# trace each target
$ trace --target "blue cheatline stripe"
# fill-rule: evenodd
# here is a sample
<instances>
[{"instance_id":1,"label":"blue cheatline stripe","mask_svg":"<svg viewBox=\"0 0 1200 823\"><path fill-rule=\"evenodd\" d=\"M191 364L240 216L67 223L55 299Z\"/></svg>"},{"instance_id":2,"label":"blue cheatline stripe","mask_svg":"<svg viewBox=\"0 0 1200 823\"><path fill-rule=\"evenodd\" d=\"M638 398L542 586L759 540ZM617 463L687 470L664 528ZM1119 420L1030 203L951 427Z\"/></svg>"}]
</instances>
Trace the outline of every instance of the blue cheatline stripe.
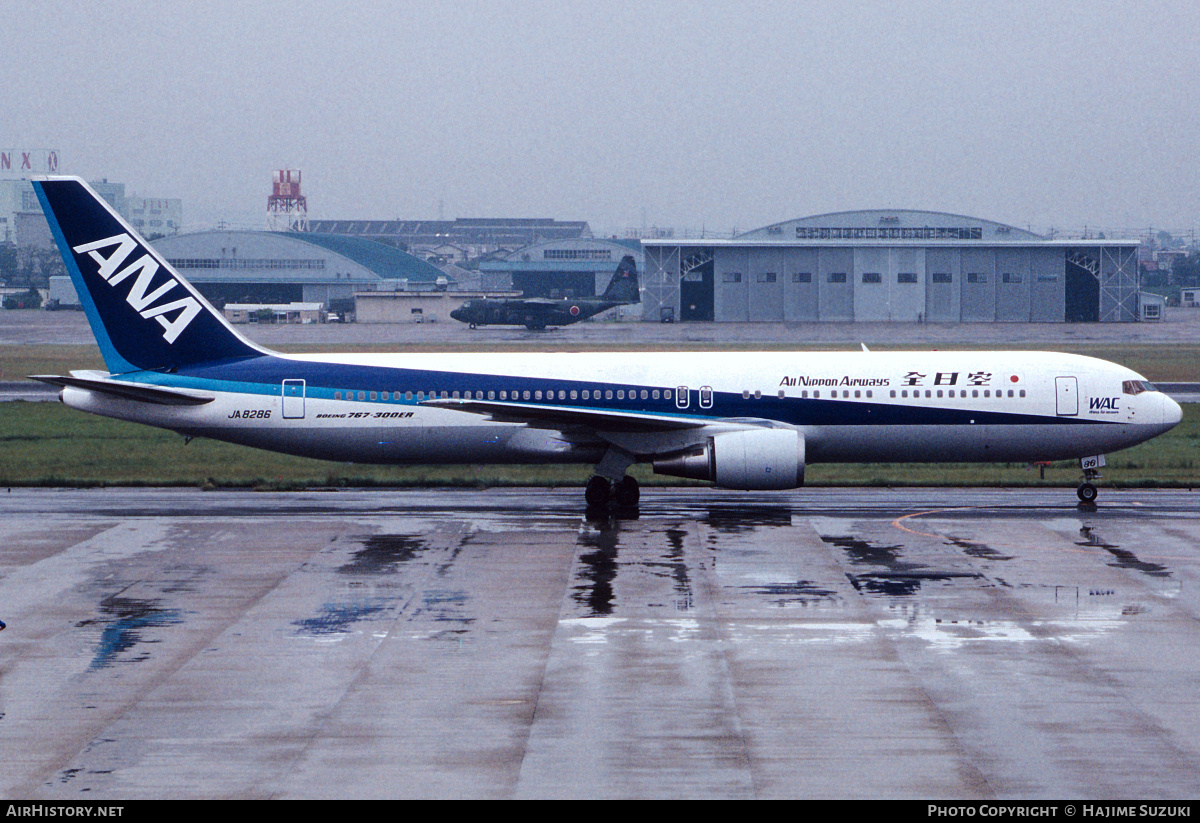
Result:
<instances>
[{"instance_id":1,"label":"blue cheatline stripe","mask_svg":"<svg viewBox=\"0 0 1200 823\"><path fill-rule=\"evenodd\" d=\"M552 399L534 400L533 392L615 392L674 388L588 381L505 376L486 373L454 372L303 361L267 355L217 362L181 368L178 373L140 372L122 377L133 382L173 387L261 396L280 396L283 380L304 380L309 399L334 400L334 393L353 392L353 402L416 406L416 392L453 395L454 391L495 392L493 399L499 403L499 391L521 391L521 398L510 401L566 410L619 412L658 415L662 418L713 421L741 418L767 420L793 425L852 426L879 425L1031 425L1052 423L1064 425L1101 424L1112 421L1050 416L977 408L931 407L857 400L764 397L750 400L737 393L715 393L712 409L678 409L674 399L597 399L581 402ZM397 392L413 392L411 400L395 396ZM356 400L359 392L366 394L363 401ZM382 400L382 392L389 392L389 400ZM371 391L376 392L376 400L369 400ZM523 395L527 389L532 394L528 400Z\"/></svg>"},{"instance_id":2,"label":"blue cheatline stripe","mask_svg":"<svg viewBox=\"0 0 1200 823\"><path fill-rule=\"evenodd\" d=\"M130 363L118 353L101 319L97 308L75 260L73 252L66 240L56 215L50 207L40 182L34 181L33 185L55 241L84 310L108 371L115 374L137 371L137 367Z\"/></svg>"}]
</instances>

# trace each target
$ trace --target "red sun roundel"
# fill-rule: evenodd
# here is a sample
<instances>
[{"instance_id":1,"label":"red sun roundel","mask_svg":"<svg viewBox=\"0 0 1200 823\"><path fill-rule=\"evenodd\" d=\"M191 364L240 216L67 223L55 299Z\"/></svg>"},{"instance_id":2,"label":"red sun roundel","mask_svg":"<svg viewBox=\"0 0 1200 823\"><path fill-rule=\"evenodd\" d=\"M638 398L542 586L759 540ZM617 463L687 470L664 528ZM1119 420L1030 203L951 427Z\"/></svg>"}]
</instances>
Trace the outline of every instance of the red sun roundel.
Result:
<instances>
[{"instance_id":1,"label":"red sun roundel","mask_svg":"<svg viewBox=\"0 0 1200 823\"><path fill-rule=\"evenodd\" d=\"M578 306L572 305L569 310L569 313L573 316L577 316L580 314L580 310Z\"/></svg>"}]
</instances>

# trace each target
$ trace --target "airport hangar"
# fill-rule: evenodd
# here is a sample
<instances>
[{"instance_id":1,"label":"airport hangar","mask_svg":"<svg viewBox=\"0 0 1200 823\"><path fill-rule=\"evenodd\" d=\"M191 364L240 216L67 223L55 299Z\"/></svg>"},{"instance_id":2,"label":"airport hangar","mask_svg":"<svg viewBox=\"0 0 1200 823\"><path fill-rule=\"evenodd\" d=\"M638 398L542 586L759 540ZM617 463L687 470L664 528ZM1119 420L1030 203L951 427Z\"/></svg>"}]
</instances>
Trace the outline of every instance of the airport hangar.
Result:
<instances>
[{"instance_id":1,"label":"airport hangar","mask_svg":"<svg viewBox=\"0 0 1200 823\"><path fill-rule=\"evenodd\" d=\"M1137 240L1053 240L1015 227L964 216L915 210L866 210L817 215L771 225L724 240L644 239L642 318L648 321L804 322L811 321L998 322L1132 322L1139 319Z\"/></svg>"},{"instance_id":2,"label":"airport hangar","mask_svg":"<svg viewBox=\"0 0 1200 823\"><path fill-rule=\"evenodd\" d=\"M309 232L273 232L242 230L220 230L168 236L152 241L157 251L219 308L228 303L320 303L328 310L332 301L351 305L355 292L404 290L425 291L452 289L456 285L452 277L431 264L399 249L361 238Z\"/></svg>"}]
</instances>

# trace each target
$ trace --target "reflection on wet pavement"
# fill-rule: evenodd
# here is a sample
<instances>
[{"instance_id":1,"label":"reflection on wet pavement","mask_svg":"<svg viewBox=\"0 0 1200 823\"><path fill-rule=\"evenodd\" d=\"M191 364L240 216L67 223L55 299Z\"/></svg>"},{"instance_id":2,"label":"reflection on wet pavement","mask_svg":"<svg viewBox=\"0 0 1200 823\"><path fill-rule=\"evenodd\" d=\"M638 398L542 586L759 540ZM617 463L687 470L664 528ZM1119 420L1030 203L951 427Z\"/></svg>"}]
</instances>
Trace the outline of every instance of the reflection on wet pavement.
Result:
<instances>
[{"instance_id":1,"label":"reflection on wet pavement","mask_svg":"<svg viewBox=\"0 0 1200 823\"><path fill-rule=\"evenodd\" d=\"M159 600L149 600L115 596L103 599L100 604L101 617L76 623L79 628L95 625L103 627L96 652L91 663L91 669L100 669L117 662L139 662L149 658L149 651L143 651L138 655L121 659L121 655L142 643L152 643L158 641L145 638L146 630L181 623L183 619L179 610L159 607Z\"/></svg>"}]
</instances>

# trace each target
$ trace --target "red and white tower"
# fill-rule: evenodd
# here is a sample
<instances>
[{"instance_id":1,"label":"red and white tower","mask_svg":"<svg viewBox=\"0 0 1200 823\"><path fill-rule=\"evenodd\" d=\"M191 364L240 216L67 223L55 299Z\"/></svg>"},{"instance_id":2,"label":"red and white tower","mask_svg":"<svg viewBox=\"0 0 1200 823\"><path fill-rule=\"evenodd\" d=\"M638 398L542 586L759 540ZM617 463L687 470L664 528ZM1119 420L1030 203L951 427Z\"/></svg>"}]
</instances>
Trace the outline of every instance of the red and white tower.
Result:
<instances>
[{"instance_id":1,"label":"red and white tower","mask_svg":"<svg viewBox=\"0 0 1200 823\"><path fill-rule=\"evenodd\" d=\"M277 231L307 231L309 227L307 213L306 199L301 193L301 171L296 169L274 171L273 192L268 198L267 211L267 220L268 230Z\"/></svg>"}]
</instances>

